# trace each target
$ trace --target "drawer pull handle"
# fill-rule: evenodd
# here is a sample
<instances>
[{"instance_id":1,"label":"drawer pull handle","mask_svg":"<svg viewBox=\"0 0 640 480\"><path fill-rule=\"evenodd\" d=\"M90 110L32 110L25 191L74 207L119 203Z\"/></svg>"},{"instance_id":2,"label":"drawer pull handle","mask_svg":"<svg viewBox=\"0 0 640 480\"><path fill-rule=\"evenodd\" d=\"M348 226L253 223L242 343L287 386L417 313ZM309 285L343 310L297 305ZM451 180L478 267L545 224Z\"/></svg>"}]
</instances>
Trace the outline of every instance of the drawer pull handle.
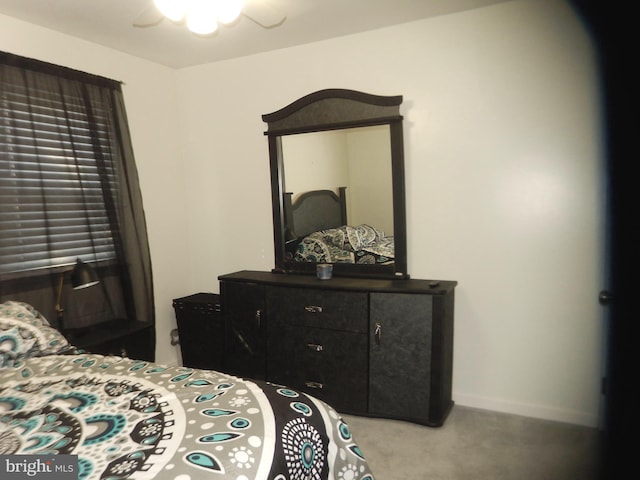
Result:
<instances>
[{"instance_id":1,"label":"drawer pull handle","mask_svg":"<svg viewBox=\"0 0 640 480\"><path fill-rule=\"evenodd\" d=\"M305 306L305 310L310 313L322 313L323 309L322 306L308 305L310 306Z\"/></svg>"},{"instance_id":2,"label":"drawer pull handle","mask_svg":"<svg viewBox=\"0 0 640 480\"><path fill-rule=\"evenodd\" d=\"M307 386L307 387L317 389L323 389L323 384L318 382L310 381L309 381L304 384Z\"/></svg>"},{"instance_id":3,"label":"drawer pull handle","mask_svg":"<svg viewBox=\"0 0 640 480\"><path fill-rule=\"evenodd\" d=\"M376 322L374 332L376 344L380 345L381 341L382 331L382 326L380 322Z\"/></svg>"},{"instance_id":4,"label":"drawer pull handle","mask_svg":"<svg viewBox=\"0 0 640 480\"><path fill-rule=\"evenodd\" d=\"M319 344L308 343L307 346L310 349L317 352L322 352L323 350L323 345Z\"/></svg>"}]
</instances>

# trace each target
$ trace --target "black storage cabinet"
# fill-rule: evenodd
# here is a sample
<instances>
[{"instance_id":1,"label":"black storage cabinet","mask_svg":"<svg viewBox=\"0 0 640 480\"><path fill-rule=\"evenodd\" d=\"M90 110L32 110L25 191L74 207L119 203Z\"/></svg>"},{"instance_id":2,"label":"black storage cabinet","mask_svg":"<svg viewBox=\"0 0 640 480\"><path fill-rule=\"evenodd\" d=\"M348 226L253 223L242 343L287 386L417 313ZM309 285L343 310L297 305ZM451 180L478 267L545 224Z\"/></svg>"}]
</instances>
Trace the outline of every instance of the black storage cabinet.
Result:
<instances>
[{"instance_id":1,"label":"black storage cabinet","mask_svg":"<svg viewBox=\"0 0 640 480\"><path fill-rule=\"evenodd\" d=\"M220 305L220 295L212 293L197 293L182 298L174 299L173 304L177 322L182 360L183 366L194 368L223 371L224 353L224 328Z\"/></svg>"}]
</instances>

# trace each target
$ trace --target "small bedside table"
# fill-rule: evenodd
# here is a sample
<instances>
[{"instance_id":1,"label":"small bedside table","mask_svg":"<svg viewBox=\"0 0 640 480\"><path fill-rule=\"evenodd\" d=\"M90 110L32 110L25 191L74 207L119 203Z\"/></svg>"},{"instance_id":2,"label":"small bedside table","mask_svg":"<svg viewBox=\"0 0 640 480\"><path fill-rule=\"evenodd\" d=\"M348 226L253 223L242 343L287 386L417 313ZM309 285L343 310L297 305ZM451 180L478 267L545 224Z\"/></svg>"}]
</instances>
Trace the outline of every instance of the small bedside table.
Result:
<instances>
[{"instance_id":1,"label":"small bedside table","mask_svg":"<svg viewBox=\"0 0 640 480\"><path fill-rule=\"evenodd\" d=\"M83 328L69 329L62 332L71 344L88 352L106 355L118 355L140 360L155 361L155 329L153 324L149 322L132 321L127 319L116 319L109 321Z\"/></svg>"}]
</instances>

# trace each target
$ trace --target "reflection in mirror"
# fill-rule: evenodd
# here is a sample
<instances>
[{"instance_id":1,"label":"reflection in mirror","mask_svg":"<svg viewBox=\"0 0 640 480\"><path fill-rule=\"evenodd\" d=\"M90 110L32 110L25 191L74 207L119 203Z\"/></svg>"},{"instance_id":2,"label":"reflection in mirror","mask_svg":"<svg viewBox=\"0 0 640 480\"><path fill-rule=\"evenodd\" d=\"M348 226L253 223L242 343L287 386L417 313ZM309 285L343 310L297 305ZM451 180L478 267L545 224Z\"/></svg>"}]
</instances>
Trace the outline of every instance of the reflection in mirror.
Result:
<instances>
[{"instance_id":1,"label":"reflection in mirror","mask_svg":"<svg viewBox=\"0 0 640 480\"><path fill-rule=\"evenodd\" d=\"M406 237L402 119L399 113L402 96L383 97L350 90L328 89L313 93L299 99L278 111L261 116L267 122L271 173L276 267L273 272L294 273L315 273L317 263L332 263L335 276L364 276L390 278L407 278Z\"/></svg>"},{"instance_id":2,"label":"reflection in mirror","mask_svg":"<svg viewBox=\"0 0 640 480\"><path fill-rule=\"evenodd\" d=\"M282 138L282 152L284 159L285 191L292 192L294 203L298 194L308 191L334 188L339 185L347 187L348 196L346 201L347 217L351 225L370 224L393 235L393 206L391 174L391 156L389 130L388 124L366 127L318 132L286 136Z\"/></svg>"},{"instance_id":3,"label":"reflection in mirror","mask_svg":"<svg viewBox=\"0 0 640 480\"><path fill-rule=\"evenodd\" d=\"M316 132L285 136L282 140L282 155L284 159L284 186L286 194L292 197L285 200L285 235L287 258L297 262L384 264L393 263L394 254L393 235L393 208L390 136L388 124L364 127Z\"/></svg>"}]
</instances>

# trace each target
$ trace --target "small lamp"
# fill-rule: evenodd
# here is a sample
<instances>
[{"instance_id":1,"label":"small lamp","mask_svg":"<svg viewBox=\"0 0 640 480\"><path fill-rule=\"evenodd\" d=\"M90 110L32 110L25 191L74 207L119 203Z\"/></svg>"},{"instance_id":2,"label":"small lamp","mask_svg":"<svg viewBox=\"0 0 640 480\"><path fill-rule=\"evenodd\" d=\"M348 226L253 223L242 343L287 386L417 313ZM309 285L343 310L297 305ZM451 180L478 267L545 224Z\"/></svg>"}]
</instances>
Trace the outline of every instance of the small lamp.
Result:
<instances>
[{"instance_id":1,"label":"small lamp","mask_svg":"<svg viewBox=\"0 0 640 480\"><path fill-rule=\"evenodd\" d=\"M76 290L86 288L98 284L100 281L94 269L90 266L86 264L77 258L77 262L71 274L72 287Z\"/></svg>"},{"instance_id":2,"label":"small lamp","mask_svg":"<svg viewBox=\"0 0 640 480\"><path fill-rule=\"evenodd\" d=\"M98 284L100 281L94 269L90 265L86 264L79 259L78 258L71 275L72 289L77 290L89 287ZM55 308L58 315L58 326L59 330L63 331L63 315L64 309L61 304L62 302L62 295L64 283L64 272L61 272L59 282L57 296L57 302Z\"/></svg>"}]
</instances>

